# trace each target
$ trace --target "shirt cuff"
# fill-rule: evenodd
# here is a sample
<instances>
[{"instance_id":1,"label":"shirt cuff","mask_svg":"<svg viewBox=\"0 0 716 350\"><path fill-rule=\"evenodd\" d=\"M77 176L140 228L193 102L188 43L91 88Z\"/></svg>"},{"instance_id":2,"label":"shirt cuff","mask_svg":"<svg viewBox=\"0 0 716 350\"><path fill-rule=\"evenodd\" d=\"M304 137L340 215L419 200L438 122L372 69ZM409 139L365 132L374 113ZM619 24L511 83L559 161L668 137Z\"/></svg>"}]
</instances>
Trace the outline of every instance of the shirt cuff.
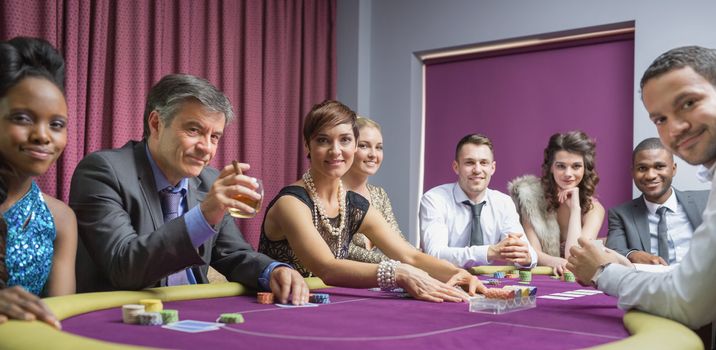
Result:
<instances>
[{"instance_id":1,"label":"shirt cuff","mask_svg":"<svg viewBox=\"0 0 716 350\"><path fill-rule=\"evenodd\" d=\"M639 251L640 250L634 249L630 250L629 250L625 256L626 257L628 258L631 253Z\"/></svg>"},{"instance_id":2,"label":"shirt cuff","mask_svg":"<svg viewBox=\"0 0 716 350\"><path fill-rule=\"evenodd\" d=\"M536 265L536 260L534 259L532 259L532 262L528 265L524 265L516 264L517 267L521 268L530 269L535 267Z\"/></svg>"},{"instance_id":3,"label":"shirt cuff","mask_svg":"<svg viewBox=\"0 0 716 350\"><path fill-rule=\"evenodd\" d=\"M528 265L517 265L518 267L523 268L533 268L537 265L538 259L536 251L528 242L528 251L531 259L531 263Z\"/></svg>"},{"instance_id":4,"label":"shirt cuff","mask_svg":"<svg viewBox=\"0 0 716 350\"><path fill-rule=\"evenodd\" d=\"M493 262L492 261L488 261L488 250L490 245L488 244L489 245L475 246L471 246L470 249L475 262L479 265L492 264Z\"/></svg>"},{"instance_id":5,"label":"shirt cuff","mask_svg":"<svg viewBox=\"0 0 716 350\"><path fill-rule=\"evenodd\" d=\"M259 277L258 282L259 288L264 291L270 291L270 276L274 269L278 267L287 267L292 269L292 266L285 263L274 261L269 264L262 272Z\"/></svg>"},{"instance_id":6,"label":"shirt cuff","mask_svg":"<svg viewBox=\"0 0 716 350\"><path fill-rule=\"evenodd\" d=\"M596 282L598 289L604 292L608 295L615 296L619 295L619 283L624 276L628 273L634 271L634 268L627 267L617 263L612 263L604 269L595 282Z\"/></svg>"},{"instance_id":7,"label":"shirt cuff","mask_svg":"<svg viewBox=\"0 0 716 350\"><path fill-rule=\"evenodd\" d=\"M184 219L187 227L187 231L190 237L193 247L197 248L203 244L208 239L217 233L208 223L200 209L200 206L195 206L184 215Z\"/></svg>"}]
</instances>

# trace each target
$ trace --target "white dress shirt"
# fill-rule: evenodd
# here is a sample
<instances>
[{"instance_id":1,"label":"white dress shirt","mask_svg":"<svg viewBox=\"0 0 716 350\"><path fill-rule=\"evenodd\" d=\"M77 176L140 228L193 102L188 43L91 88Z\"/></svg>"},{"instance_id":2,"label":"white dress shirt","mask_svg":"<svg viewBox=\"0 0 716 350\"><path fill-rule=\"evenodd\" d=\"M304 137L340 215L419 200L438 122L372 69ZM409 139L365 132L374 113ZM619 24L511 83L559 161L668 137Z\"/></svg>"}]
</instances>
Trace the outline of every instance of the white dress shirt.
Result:
<instances>
[{"instance_id":1,"label":"white dress shirt","mask_svg":"<svg viewBox=\"0 0 716 350\"><path fill-rule=\"evenodd\" d=\"M716 164L709 169L702 167L698 177L707 179L712 182L709 196L703 216L703 222L694 232L689 250L680 263L669 272L659 273L639 271L617 264L610 264L599 276L597 282L599 289L610 295L619 296L619 308L630 309L634 308L675 320L695 329L712 322L716 320L716 259L716 184L713 180Z\"/></svg>"},{"instance_id":2,"label":"white dress shirt","mask_svg":"<svg viewBox=\"0 0 716 350\"><path fill-rule=\"evenodd\" d=\"M461 202L469 199L457 183L450 183L433 188L423 195L420 205L420 227L422 247L427 254L446 260L460 267L468 268L478 265L484 265L492 263L486 259L489 245L497 244L510 233L522 233L521 239L527 243L532 263L528 267L533 267L537 261L537 254L530 245L526 237L513 201L508 195L495 190L487 189L484 198L486 203L482 209L480 217L480 225L482 229L485 245L479 246L469 246L471 231L471 225L472 215L470 207Z\"/></svg>"},{"instance_id":3,"label":"white dress shirt","mask_svg":"<svg viewBox=\"0 0 716 350\"><path fill-rule=\"evenodd\" d=\"M651 254L658 256L658 229L659 215L655 212L662 206L666 207L670 210L666 214L667 236L667 244L669 251L669 259L668 263L671 265L680 263L688 250L690 242L693 236L694 229L691 224L684 207L677 200L675 192L673 190L670 197L662 204L653 203L643 198L648 212L648 219L650 236Z\"/></svg>"}]
</instances>

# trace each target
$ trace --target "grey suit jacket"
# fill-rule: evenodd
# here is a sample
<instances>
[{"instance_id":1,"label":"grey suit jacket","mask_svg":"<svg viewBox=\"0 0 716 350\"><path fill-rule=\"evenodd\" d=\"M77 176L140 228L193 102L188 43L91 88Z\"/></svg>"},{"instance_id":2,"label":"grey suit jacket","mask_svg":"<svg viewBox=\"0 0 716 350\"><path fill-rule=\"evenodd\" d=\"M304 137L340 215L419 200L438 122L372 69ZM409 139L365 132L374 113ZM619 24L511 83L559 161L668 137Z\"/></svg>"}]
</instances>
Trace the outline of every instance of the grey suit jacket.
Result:
<instances>
[{"instance_id":1,"label":"grey suit jacket","mask_svg":"<svg viewBox=\"0 0 716 350\"><path fill-rule=\"evenodd\" d=\"M613 208L608 211L608 233L606 246L624 255L633 250L638 250L651 253L651 246L648 219L648 211L642 196ZM702 216L707 200L709 191L679 191L674 189L677 200L685 209L687 216L694 229L702 224Z\"/></svg>"},{"instance_id":2,"label":"grey suit jacket","mask_svg":"<svg viewBox=\"0 0 716 350\"><path fill-rule=\"evenodd\" d=\"M121 148L96 152L89 155L80 162L71 178L70 205L77 215L79 237L77 264L77 292L113 290L119 289L132 290L166 285L166 276L190 266L199 283L208 283L207 272L209 264L232 281L239 282L250 288L257 288L259 275L273 260L266 256L254 251L244 239L231 217L227 215L215 228L218 232L196 250L192 245L183 216L164 223L160 201L153 174L146 154L144 142L130 141ZM187 196L188 209L198 205L203 199L218 175L218 170L206 167L197 178L190 178Z\"/></svg>"}]
</instances>

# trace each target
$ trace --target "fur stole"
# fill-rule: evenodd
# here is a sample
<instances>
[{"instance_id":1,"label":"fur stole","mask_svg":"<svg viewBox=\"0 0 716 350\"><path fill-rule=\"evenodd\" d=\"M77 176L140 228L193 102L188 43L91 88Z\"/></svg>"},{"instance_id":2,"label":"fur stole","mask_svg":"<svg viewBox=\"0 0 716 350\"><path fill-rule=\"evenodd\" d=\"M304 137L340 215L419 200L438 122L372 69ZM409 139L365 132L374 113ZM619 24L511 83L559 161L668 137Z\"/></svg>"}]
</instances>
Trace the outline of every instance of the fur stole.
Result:
<instances>
[{"instance_id":1,"label":"fur stole","mask_svg":"<svg viewBox=\"0 0 716 350\"><path fill-rule=\"evenodd\" d=\"M508 183L508 190L519 211L522 220L529 220L539 240L543 252L550 255L560 257L560 231L554 211L547 211L547 205L540 179L532 175L526 175L516 178Z\"/></svg>"}]
</instances>

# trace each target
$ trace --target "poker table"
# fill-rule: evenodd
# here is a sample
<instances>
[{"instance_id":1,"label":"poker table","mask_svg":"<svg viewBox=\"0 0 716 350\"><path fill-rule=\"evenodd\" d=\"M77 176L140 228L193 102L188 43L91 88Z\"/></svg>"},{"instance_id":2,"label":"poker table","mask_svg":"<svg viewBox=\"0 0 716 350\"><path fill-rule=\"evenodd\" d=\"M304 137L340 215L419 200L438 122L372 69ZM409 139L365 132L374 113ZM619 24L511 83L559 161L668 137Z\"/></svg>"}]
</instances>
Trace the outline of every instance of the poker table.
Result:
<instances>
[{"instance_id":1,"label":"poker table","mask_svg":"<svg viewBox=\"0 0 716 350\"><path fill-rule=\"evenodd\" d=\"M312 291L330 294L331 303L316 307L284 308L256 303L256 296L238 283L228 283L157 288L142 291L90 293L50 298L44 300L62 322L63 330L58 331L40 322L10 321L0 326L0 349L100 349L187 348L310 349L339 348L343 349L465 349L523 348L538 349L567 349L591 347L598 349L703 349L703 344L696 334L679 323L644 313L633 311L626 313L616 308L616 299L602 294L589 295L567 300L538 298L562 292L586 289L578 284L549 278L550 269L533 268L533 281L528 284L537 287L537 307L501 314L469 313L467 303L433 303L415 300L400 294L358 289L327 287L317 278L306 279ZM217 330L198 333L186 333L157 326L123 324L121 306L147 298L163 299L165 309L178 309L180 319L214 322L220 313L241 312L246 322L223 326ZM471 272L484 275L499 270L506 271L512 267L481 267ZM517 280L503 279L503 284L517 284Z\"/></svg>"}]
</instances>

